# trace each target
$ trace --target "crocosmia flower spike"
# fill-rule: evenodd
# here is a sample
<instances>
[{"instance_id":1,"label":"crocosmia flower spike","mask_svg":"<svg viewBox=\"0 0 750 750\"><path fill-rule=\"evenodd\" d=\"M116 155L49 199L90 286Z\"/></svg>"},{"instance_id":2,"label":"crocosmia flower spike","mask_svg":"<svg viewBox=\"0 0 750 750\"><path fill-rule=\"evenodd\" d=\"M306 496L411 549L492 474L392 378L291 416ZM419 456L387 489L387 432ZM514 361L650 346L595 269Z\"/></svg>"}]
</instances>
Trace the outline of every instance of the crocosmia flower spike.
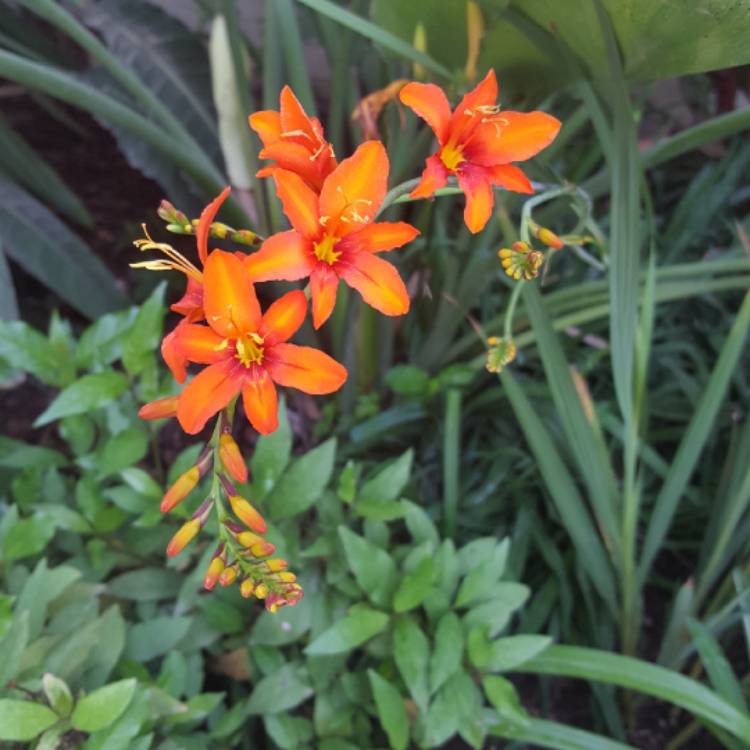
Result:
<instances>
[{"instance_id":1,"label":"crocosmia flower spike","mask_svg":"<svg viewBox=\"0 0 750 750\"><path fill-rule=\"evenodd\" d=\"M539 111L524 113L501 110L496 103L498 91L494 70L490 70L476 88L466 94L453 112L443 91L434 84L410 83L399 92L400 100L426 121L436 135L439 146L438 151L428 158L420 183L410 194L412 198L425 198L446 185L449 176L454 175L466 197L464 216L465 224L473 234L481 231L489 220L493 206L493 185L523 193L532 193L533 189L525 174L511 163L527 160L549 145L557 135L561 124L556 118Z\"/></svg>"},{"instance_id":2,"label":"crocosmia flower spike","mask_svg":"<svg viewBox=\"0 0 750 750\"><path fill-rule=\"evenodd\" d=\"M337 165L331 144L325 140L323 128L318 119L307 115L289 86L285 86L280 93L280 111L266 110L257 112L249 116L249 124L262 140L264 147L259 154L259 158L273 160L275 164L262 168L255 176L262 177L273 175L277 169L281 168L297 173L314 191L319 191L325 179Z\"/></svg>"},{"instance_id":3,"label":"crocosmia flower spike","mask_svg":"<svg viewBox=\"0 0 750 750\"><path fill-rule=\"evenodd\" d=\"M175 330L175 345L187 361L207 365L185 388L179 396L177 418L186 433L194 434L202 430L208 419L225 407L241 392L246 415L254 428L263 435L272 432L278 427L276 390L274 384L296 388L310 394L329 394L339 389L347 377L346 369L326 354L316 349L285 343L303 323L308 303L303 292L297 290L289 292L276 301L262 314L254 289L240 259L233 254L215 249L207 258L203 274L204 302L207 325L183 324Z\"/></svg>"},{"instance_id":4,"label":"crocosmia flower spike","mask_svg":"<svg viewBox=\"0 0 750 750\"><path fill-rule=\"evenodd\" d=\"M318 196L296 173L277 168L274 175L278 195L293 229L268 238L258 251L248 256L245 261L248 272L254 281L282 280L295 281L309 276L315 329L326 321L332 312L340 279L359 292L369 305L387 315L402 315L410 309L408 293L395 267L375 254L403 246L418 235L418 230L404 222L372 222L386 194L389 162L383 145L377 141L369 141L359 146L353 156L343 161L326 179Z\"/></svg>"}]
</instances>

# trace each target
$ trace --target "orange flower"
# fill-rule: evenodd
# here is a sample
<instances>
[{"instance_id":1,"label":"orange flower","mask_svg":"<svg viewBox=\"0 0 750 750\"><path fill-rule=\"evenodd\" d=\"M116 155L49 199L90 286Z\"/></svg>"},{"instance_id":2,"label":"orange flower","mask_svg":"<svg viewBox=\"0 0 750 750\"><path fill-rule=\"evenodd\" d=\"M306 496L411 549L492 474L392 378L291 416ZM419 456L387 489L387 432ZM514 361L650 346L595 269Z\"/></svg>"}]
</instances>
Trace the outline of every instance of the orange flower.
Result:
<instances>
[{"instance_id":1,"label":"orange flower","mask_svg":"<svg viewBox=\"0 0 750 750\"><path fill-rule=\"evenodd\" d=\"M533 189L525 174L511 163L529 159L551 143L562 125L556 118L539 111L528 113L501 111L497 105L497 84L494 71L490 71L475 89L466 94L453 112L443 91L434 84L411 83L404 87L399 94L401 101L427 122L437 137L439 150L428 158L419 184L410 195L414 198L425 198L446 185L449 175L454 175L466 197L464 220L470 231L476 234L487 224L493 208L493 185L517 192L532 193Z\"/></svg>"},{"instance_id":2,"label":"orange flower","mask_svg":"<svg viewBox=\"0 0 750 750\"><path fill-rule=\"evenodd\" d=\"M260 158L274 160L276 164L260 169L256 176L261 177L271 176L280 168L296 173L317 192L321 189L323 182L336 166L336 160L331 144L325 140L322 126L318 119L309 117L289 86L285 86L280 93L280 111L266 110L257 112L249 116L249 124L262 140L264 147L259 154Z\"/></svg>"},{"instance_id":3,"label":"orange flower","mask_svg":"<svg viewBox=\"0 0 750 750\"><path fill-rule=\"evenodd\" d=\"M378 257L377 253L397 248L412 240L419 233L414 227L402 222L372 223L386 193L389 165L384 146L379 141L368 141L360 146L352 156L344 161L326 178L319 196L295 173L279 168L274 174L278 196L294 229L269 237L258 251L245 258L246 267L253 281L281 280L294 281L310 276L314 327L318 328L329 318L335 303L339 278L359 292L367 303L386 315L402 315L410 309L408 293L394 266Z\"/></svg>"},{"instance_id":4,"label":"orange flower","mask_svg":"<svg viewBox=\"0 0 750 750\"><path fill-rule=\"evenodd\" d=\"M277 396L274 384L291 387L313 394L328 394L340 388L347 376L345 368L320 350L286 343L302 324L308 304L303 293L297 290L289 292L275 302L262 314L254 289L240 259L236 255L215 249L207 258L203 275L205 312L208 326L184 323L175 330L175 345L186 361L209 365L186 386L179 397L177 417L185 432L192 434L199 432L210 418L222 409L241 392L247 417L258 433L267 434L277 429Z\"/></svg>"}]
</instances>

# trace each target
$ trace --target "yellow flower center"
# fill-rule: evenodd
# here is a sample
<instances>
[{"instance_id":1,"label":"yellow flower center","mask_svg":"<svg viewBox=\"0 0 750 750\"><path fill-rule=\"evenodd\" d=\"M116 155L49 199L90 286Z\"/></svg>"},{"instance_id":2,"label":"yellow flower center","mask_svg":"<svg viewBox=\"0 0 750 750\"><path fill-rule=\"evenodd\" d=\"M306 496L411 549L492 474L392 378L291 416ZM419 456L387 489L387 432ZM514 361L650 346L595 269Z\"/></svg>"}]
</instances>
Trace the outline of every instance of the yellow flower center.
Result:
<instances>
[{"instance_id":1,"label":"yellow flower center","mask_svg":"<svg viewBox=\"0 0 750 750\"><path fill-rule=\"evenodd\" d=\"M341 255L341 251L338 252L334 249L339 239L331 235L327 234L320 241L315 243L313 248L315 257L319 260L331 265L335 263Z\"/></svg>"},{"instance_id":2,"label":"yellow flower center","mask_svg":"<svg viewBox=\"0 0 750 750\"><path fill-rule=\"evenodd\" d=\"M250 333L238 338L236 342L236 357L244 366L249 368L253 364L262 364L264 355L264 346L263 348L264 339L256 333Z\"/></svg>"},{"instance_id":3,"label":"yellow flower center","mask_svg":"<svg viewBox=\"0 0 750 750\"><path fill-rule=\"evenodd\" d=\"M461 147L450 142L441 149L440 158L444 165L447 169L453 171L465 160L463 156Z\"/></svg>"}]
</instances>

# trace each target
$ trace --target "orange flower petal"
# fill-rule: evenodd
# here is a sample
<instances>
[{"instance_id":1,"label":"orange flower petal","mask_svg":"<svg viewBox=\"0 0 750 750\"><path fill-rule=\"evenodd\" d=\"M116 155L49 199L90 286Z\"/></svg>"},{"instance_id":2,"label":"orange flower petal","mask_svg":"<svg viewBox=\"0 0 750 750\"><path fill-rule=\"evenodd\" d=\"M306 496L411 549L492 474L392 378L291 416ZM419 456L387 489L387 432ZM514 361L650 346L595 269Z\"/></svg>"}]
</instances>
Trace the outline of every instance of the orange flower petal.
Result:
<instances>
[{"instance_id":1,"label":"orange flower petal","mask_svg":"<svg viewBox=\"0 0 750 750\"><path fill-rule=\"evenodd\" d=\"M505 111L498 114L496 120L485 123L478 128L464 152L465 157L473 163L487 166L525 160L532 157L551 143L559 131L561 125L560 121L550 115L538 111L527 113Z\"/></svg>"},{"instance_id":2,"label":"orange flower petal","mask_svg":"<svg viewBox=\"0 0 750 750\"><path fill-rule=\"evenodd\" d=\"M480 122L483 115L475 110L479 107L491 107L496 104L498 92L497 83L494 70L490 69L484 79L471 91L466 94L453 112L448 128L449 138L460 142L462 133L472 130L475 125Z\"/></svg>"},{"instance_id":3,"label":"orange flower petal","mask_svg":"<svg viewBox=\"0 0 750 750\"><path fill-rule=\"evenodd\" d=\"M178 327L175 332L178 346L188 361L203 364L212 364L227 358L226 341L209 327L203 325L185 324Z\"/></svg>"},{"instance_id":4,"label":"orange flower petal","mask_svg":"<svg viewBox=\"0 0 750 750\"><path fill-rule=\"evenodd\" d=\"M277 167L294 173L313 186L320 182L319 165L310 158L310 150L304 146L297 143L283 141L279 141L264 148L259 154L259 158L275 160Z\"/></svg>"},{"instance_id":5,"label":"orange flower petal","mask_svg":"<svg viewBox=\"0 0 750 750\"><path fill-rule=\"evenodd\" d=\"M204 265L208 254L208 248L207 243L211 225L220 207L229 195L231 191L231 187L227 186L209 205L204 208L200 216L198 225L196 231L196 235L199 257Z\"/></svg>"},{"instance_id":6,"label":"orange flower petal","mask_svg":"<svg viewBox=\"0 0 750 750\"><path fill-rule=\"evenodd\" d=\"M146 403L138 410L138 415L141 419L148 420L153 420L169 418L176 416L178 400L178 396L169 396Z\"/></svg>"},{"instance_id":7,"label":"orange flower petal","mask_svg":"<svg viewBox=\"0 0 750 750\"><path fill-rule=\"evenodd\" d=\"M416 114L427 122L441 144L447 139L447 130L451 115L450 105L444 92L437 85L412 82L405 86L399 93L399 97L402 103L411 108Z\"/></svg>"},{"instance_id":8,"label":"orange flower petal","mask_svg":"<svg viewBox=\"0 0 750 750\"><path fill-rule=\"evenodd\" d=\"M427 158L420 182L417 186L410 194L410 198L426 198L432 196L436 190L446 186L448 179L448 171L437 154L435 154Z\"/></svg>"},{"instance_id":9,"label":"orange flower petal","mask_svg":"<svg viewBox=\"0 0 750 750\"><path fill-rule=\"evenodd\" d=\"M296 290L286 293L272 304L264 314L260 326L259 333L264 339L265 346L287 341L300 327L304 321L307 310L307 299L302 291Z\"/></svg>"},{"instance_id":10,"label":"orange flower petal","mask_svg":"<svg viewBox=\"0 0 750 750\"><path fill-rule=\"evenodd\" d=\"M310 394L319 395L331 393L339 389L346 380L347 372L345 368L324 352L313 348L283 343L275 346L269 351L267 369L274 381L280 385L294 388Z\"/></svg>"},{"instance_id":11,"label":"orange flower petal","mask_svg":"<svg viewBox=\"0 0 750 750\"><path fill-rule=\"evenodd\" d=\"M185 432L195 434L201 431L208 420L226 406L240 391L247 370L235 358L228 358L218 363L210 365L200 372L185 388L180 395L178 405L177 418Z\"/></svg>"},{"instance_id":12,"label":"orange flower petal","mask_svg":"<svg viewBox=\"0 0 750 750\"><path fill-rule=\"evenodd\" d=\"M388 251L400 247L414 239L420 233L417 229L405 222L376 222L368 225L341 240L335 250L345 252L349 251L374 253Z\"/></svg>"},{"instance_id":13,"label":"orange flower petal","mask_svg":"<svg viewBox=\"0 0 750 750\"><path fill-rule=\"evenodd\" d=\"M314 267L314 260L310 241L302 236L297 232L292 230L273 235L266 239L259 250L247 256L244 261L246 271L253 282L276 280L294 281L308 276Z\"/></svg>"},{"instance_id":14,"label":"orange flower petal","mask_svg":"<svg viewBox=\"0 0 750 750\"><path fill-rule=\"evenodd\" d=\"M178 343L176 334L181 324L179 324L176 328L164 337L161 344L161 353L164 360L176 381L181 384L186 380L187 374L186 368L188 363L187 359Z\"/></svg>"},{"instance_id":15,"label":"orange flower petal","mask_svg":"<svg viewBox=\"0 0 750 750\"><path fill-rule=\"evenodd\" d=\"M282 130L280 116L278 112L271 110L263 110L250 115L248 119L250 127L256 132L265 146L267 146L280 138Z\"/></svg>"},{"instance_id":16,"label":"orange flower petal","mask_svg":"<svg viewBox=\"0 0 750 750\"><path fill-rule=\"evenodd\" d=\"M218 250L211 253L206 262L204 274L204 302L206 318L211 328L223 338L236 338L239 332L256 331L261 319L261 310L252 284L242 261L234 254Z\"/></svg>"},{"instance_id":17,"label":"orange flower petal","mask_svg":"<svg viewBox=\"0 0 750 750\"><path fill-rule=\"evenodd\" d=\"M318 235L320 228L318 208L318 196L304 181L298 174L282 169L276 169L273 175L276 186L277 195L282 203L284 212L294 229L305 237L314 238Z\"/></svg>"},{"instance_id":18,"label":"orange flower petal","mask_svg":"<svg viewBox=\"0 0 750 750\"><path fill-rule=\"evenodd\" d=\"M330 316L335 305L339 279L334 271L321 265L313 271L310 277L310 282L313 316L313 325L316 330L320 328Z\"/></svg>"},{"instance_id":19,"label":"orange flower petal","mask_svg":"<svg viewBox=\"0 0 750 750\"><path fill-rule=\"evenodd\" d=\"M317 139L310 119L290 87L285 85L280 94L280 117L282 130L284 134L289 134L296 133L305 134L300 138L305 138L314 151L315 148L314 143Z\"/></svg>"},{"instance_id":20,"label":"orange flower petal","mask_svg":"<svg viewBox=\"0 0 750 750\"><path fill-rule=\"evenodd\" d=\"M362 296L365 302L382 313L391 316L404 314L408 311L410 302L406 288L395 267L386 261L371 253L359 253L353 255L347 264L341 268L340 274L347 284L357 290Z\"/></svg>"},{"instance_id":21,"label":"orange flower petal","mask_svg":"<svg viewBox=\"0 0 750 750\"><path fill-rule=\"evenodd\" d=\"M270 434L278 428L278 414L277 393L270 375L265 370L261 370L258 377L246 379L242 387L242 393L243 403L246 415L253 428L262 434Z\"/></svg>"},{"instance_id":22,"label":"orange flower petal","mask_svg":"<svg viewBox=\"0 0 750 750\"><path fill-rule=\"evenodd\" d=\"M531 183L521 169L511 164L505 164L503 165L496 165L488 169L490 173L492 182L508 190L521 193L530 194L534 193L534 189Z\"/></svg>"},{"instance_id":23,"label":"orange flower petal","mask_svg":"<svg viewBox=\"0 0 750 750\"><path fill-rule=\"evenodd\" d=\"M344 220L336 231L339 236L343 236L356 230L373 219L382 202L386 192L389 169L388 158L383 144L378 141L368 141L359 146L353 155L341 162L325 180L321 191L319 204L321 216L329 217L332 222L343 216Z\"/></svg>"},{"instance_id":24,"label":"orange flower petal","mask_svg":"<svg viewBox=\"0 0 750 750\"><path fill-rule=\"evenodd\" d=\"M471 233L477 233L482 230L488 221L492 213L494 198L489 176L485 170L480 168L465 168L458 173L458 184L465 194L466 198L466 204L464 212L464 221Z\"/></svg>"},{"instance_id":25,"label":"orange flower petal","mask_svg":"<svg viewBox=\"0 0 750 750\"><path fill-rule=\"evenodd\" d=\"M185 317L189 322L196 322L200 320L204 317L203 310L203 286L202 281L187 276L187 283L184 295L178 301L171 305L170 309Z\"/></svg>"}]
</instances>

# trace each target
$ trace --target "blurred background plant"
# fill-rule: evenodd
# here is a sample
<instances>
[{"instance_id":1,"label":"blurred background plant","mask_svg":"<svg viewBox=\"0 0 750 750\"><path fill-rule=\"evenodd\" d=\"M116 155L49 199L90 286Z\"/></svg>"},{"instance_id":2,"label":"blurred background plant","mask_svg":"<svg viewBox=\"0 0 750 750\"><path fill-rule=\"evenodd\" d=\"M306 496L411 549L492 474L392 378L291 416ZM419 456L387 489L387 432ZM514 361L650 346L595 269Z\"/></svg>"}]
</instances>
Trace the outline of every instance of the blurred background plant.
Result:
<instances>
[{"instance_id":1,"label":"blurred background plant","mask_svg":"<svg viewBox=\"0 0 750 750\"><path fill-rule=\"evenodd\" d=\"M20 0L0 3L0 314L0 373L5 432L0 455L2 578L0 649L0 737L57 748L63 740L98 747L250 747L256 741L283 748L435 747L457 733L468 745L572 747L740 747L749 742L747 708L750 461L746 336L750 323L748 189L748 4L716 1L701 12L667 2L585 2L575 13L551 0L333 3L326 0L159 2ZM191 217L228 182L235 187L223 221L267 235L284 227L268 184L255 179L258 144L245 119L252 110L277 107L280 88L288 82L342 155L366 137L380 136L389 148L392 186L419 174L431 134L396 102L400 83L414 78L438 82L454 99L492 67L497 71L504 108L548 110L565 123L560 136L531 166L541 200L501 193L494 221L476 238L462 227L460 195L412 205L400 197L387 210L387 220L409 219L423 234L397 259L414 301L405 319L377 318L345 289L318 342L350 368L349 387L320 411L306 399L290 400L283 430L256 443L250 492L268 514L283 555L306 573L307 599L274 619L225 590L208 597L197 594L206 560L165 564L161 551L173 528L159 523L158 498L174 472L194 459L171 424L154 431L135 421L136 405L170 391L156 356L169 290L126 270L141 219L163 234L155 210L163 196ZM504 274L496 253L528 231L530 211L541 226L591 235L593 244L551 252L539 281L514 282ZM498 375L485 371L487 336L513 335L518 359ZM510 292L523 283L514 316L506 314ZM553 676L504 678L509 670ZM590 687L558 677L592 679Z\"/></svg>"}]
</instances>

